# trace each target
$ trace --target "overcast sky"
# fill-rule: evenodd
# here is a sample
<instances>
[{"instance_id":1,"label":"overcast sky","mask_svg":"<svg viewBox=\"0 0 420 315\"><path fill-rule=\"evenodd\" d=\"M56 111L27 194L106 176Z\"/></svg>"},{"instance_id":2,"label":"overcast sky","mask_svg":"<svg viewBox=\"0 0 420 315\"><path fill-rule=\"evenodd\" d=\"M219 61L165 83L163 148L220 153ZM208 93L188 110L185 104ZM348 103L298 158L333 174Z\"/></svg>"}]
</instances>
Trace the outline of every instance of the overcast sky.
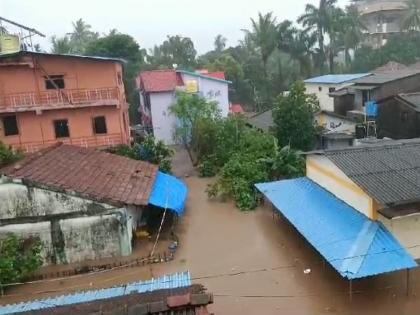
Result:
<instances>
[{"instance_id":1,"label":"overcast sky","mask_svg":"<svg viewBox=\"0 0 420 315\"><path fill-rule=\"evenodd\" d=\"M250 28L250 17L256 17L259 12L265 13L273 11L278 20L289 19L293 20L304 11L305 3L317 4L320 0L210 0L206 1L198 0L76 0L67 1L47 0L0 0L0 15L20 23L37 29L47 35L47 39L36 38L44 49L50 50L49 38L53 35L61 36L72 30L71 22L81 18L92 25L93 30L103 33L115 28L121 32L130 34L136 39L142 48L151 48L156 44L160 44L169 35L182 35L192 38L198 52L202 53L212 49L214 38L217 34L223 34L228 40L228 45L233 47L243 36L241 29ZM343 6L347 4L349 0L339 0L339 4Z\"/></svg>"}]
</instances>

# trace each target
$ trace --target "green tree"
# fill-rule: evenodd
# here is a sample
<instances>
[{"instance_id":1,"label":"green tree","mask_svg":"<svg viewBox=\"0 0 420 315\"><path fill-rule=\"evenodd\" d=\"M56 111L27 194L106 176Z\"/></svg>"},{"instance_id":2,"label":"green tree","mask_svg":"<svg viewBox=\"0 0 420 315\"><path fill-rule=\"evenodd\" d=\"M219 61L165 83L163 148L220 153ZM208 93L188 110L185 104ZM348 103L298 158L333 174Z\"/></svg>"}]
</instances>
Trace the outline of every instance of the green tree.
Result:
<instances>
[{"instance_id":1,"label":"green tree","mask_svg":"<svg viewBox=\"0 0 420 315\"><path fill-rule=\"evenodd\" d=\"M22 153L18 151L15 151L8 147L0 141L0 168L7 165L17 161L23 157Z\"/></svg>"},{"instance_id":2,"label":"green tree","mask_svg":"<svg viewBox=\"0 0 420 315\"><path fill-rule=\"evenodd\" d=\"M297 82L292 85L289 94L286 96L280 96L276 105L273 111L273 118L275 125L275 132L280 146L290 146L291 148L304 151L312 149L316 134L316 127L314 121L314 115L319 109L318 101L315 95L306 94L304 84L301 82Z\"/></svg>"},{"instance_id":3,"label":"green tree","mask_svg":"<svg viewBox=\"0 0 420 315\"><path fill-rule=\"evenodd\" d=\"M277 30L276 19L273 15L273 12L270 12L264 15L260 13L258 15L258 20L251 19L252 26L251 30L243 30L246 34L246 40L251 41L255 46L260 54L262 60L264 72L267 78L267 66L268 60L270 56L276 47L276 42Z\"/></svg>"},{"instance_id":4,"label":"green tree","mask_svg":"<svg viewBox=\"0 0 420 315\"><path fill-rule=\"evenodd\" d=\"M360 13L358 11L357 7L353 5L349 5L351 6L346 7L346 14L343 23L344 30L343 37L345 52L346 63L349 67L351 60L349 51L351 50L356 51L360 44L363 38L363 32L366 28L361 19Z\"/></svg>"},{"instance_id":5,"label":"green tree","mask_svg":"<svg viewBox=\"0 0 420 315\"><path fill-rule=\"evenodd\" d=\"M318 8L311 4L307 4L305 8L305 13L298 18L298 22L302 24L307 30L311 30L315 33L318 40L319 57L318 60L321 74L324 70L325 60L325 35L329 32L330 28L330 24L332 15L332 9L338 0L320 0Z\"/></svg>"},{"instance_id":6,"label":"green tree","mask_svg":"<svg viewBox=\"0 0 420 315\"><path fill-rule=\"evenodd\" d=\"M214 43L215 51L220 53L225 49L227 40L224 36L220 34L218 35L217 35L214 41Z\"/></svg>"},{"instance_id":7,"label":"green tree","mask_svg":"<svg viewBox=\"0 0 420 315\"><path fill-rule=\"evenodd\" d=\"M180 68L185 69L193 69L196 65L196 57L197 53L194 47L194 45L191 39L187 37L177 36L167 36L167 39L159 46L155 46L151 52L151 54L149 57L149 62L156 68L171 68L175 65Z\"/></svg>"},{"instance_id":8,"label":"green tree","mask_svg":"<svg viewBox=\"0 0 420 315\"><path fill-rule=\"evenodd\" d=\"M220 117L220 111L216 102L210 102L196 94L190 94L183 92L178 92L176 103L170 107L170 113L174 115L179 120L179 125L175 131L174 137L186 145L190 145L194 151L197 145L198 129L200 122L205 119L209 119L212 120Z\"/></svg>"},{"instance_id":9,"label":"green tree","mask_svg":"<svg viewBox=\"0 0 420 315\"><path fill-rule=\"evenodd\" d=\"M420 1L418 0L406 0L406 14L402 22L402 30L418 33L420 30Z\"/></svg>"},{"instance_id":10,"label":"green tree","mask_svg":"<svg viewBox=\"0 0 420 315\"><path fill-rule=\"evenodd\" d=\"M144 61L146 53L144 49L141 49L139 45L134 38L129 35L120 33L114 29L107 35L90 42L85 49L85 54L89 55L119 58L124 59L126 62L124 66L124 83L127 97L130 104L130 118L131 122L136 123L139 121L139 114L137 110L138 95L135 84L135 78L144 65L145 61Z\"/></svg>"},{"instance_id":11,"label":"green tree","mask_svg":"<svg viewBox=\"0 0 420 315\"><path fill-rule=\"evenodd\" d=\"M15 283L23 280L37 270L41 266L43 261L41 256L42 244L38 238L31 238L24 240L19 238L13 234L9 234L6 238L0 241L0 289L2 296L4 293L4 288L9 284Z\"/></svg>"},{"instance_id":12,"label":"green tree","mask_svg":"<svg viewBox=\"0 0 420 315\"><path fill-rule=\"evenodd\" d=\"M66 36L61 38L56 38L58 37L55 36L51 37L52 48L51 52L53 53L60 54L67 54L72 52L72 46L69 37Z\"/></svg>"}]
</instances>

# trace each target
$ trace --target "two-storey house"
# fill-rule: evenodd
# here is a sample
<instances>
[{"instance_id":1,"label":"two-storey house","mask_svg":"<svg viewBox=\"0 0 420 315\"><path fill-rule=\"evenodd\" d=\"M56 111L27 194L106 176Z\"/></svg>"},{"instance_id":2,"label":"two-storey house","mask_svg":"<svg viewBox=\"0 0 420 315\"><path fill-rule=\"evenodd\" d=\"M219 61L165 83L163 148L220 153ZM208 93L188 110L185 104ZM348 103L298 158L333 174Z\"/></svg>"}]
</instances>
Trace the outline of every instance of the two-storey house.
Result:
<instances>
[{"instance_id":1,"label":"two-storey house","mask_svg":"<svg viewBox=\"0 0 420 315\"><path fill-rule=\"evenodd\" d=\"M32 152L59 142L86 147L105 147L129 143L129 130L128 107L124 92L122 60L110 58L40 53L36 52L21 51L17 53L0 55L0 141L15 148L28 152Z\"/></svg>"}]
</instances>

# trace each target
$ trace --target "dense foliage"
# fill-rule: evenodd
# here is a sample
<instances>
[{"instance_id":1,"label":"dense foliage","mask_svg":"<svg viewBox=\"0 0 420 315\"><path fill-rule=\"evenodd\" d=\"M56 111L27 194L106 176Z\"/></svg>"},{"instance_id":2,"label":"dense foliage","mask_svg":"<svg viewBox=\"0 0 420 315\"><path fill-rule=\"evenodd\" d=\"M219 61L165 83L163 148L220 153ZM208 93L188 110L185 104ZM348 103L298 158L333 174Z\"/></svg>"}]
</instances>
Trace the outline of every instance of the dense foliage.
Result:
<instances>
[{"instance_id":1,"label":"dense foliage","mask_svg":"<svg viewBox=\"0 0 420 315\"><path fill-rule=\"evenodd\" d=\"M22 158L22 154L19 152L14 151L10 148L8 147L0 141L0 167L2 167L9 164L14 162Z\"/></svg>"},{"instance_id":2,"label":"dense foliage","mask_svg":"<svg viewBox=\"0 0 420 315\"><path fill-rule=\"evenodd\" d=\"M148 136L140 143L135 143L132 147L125 145L121 145L115 148L110 149L110 152L116 154L127 157L137 160L145 161L149 162L153 164L159 165L159 169L163 172L167 173L171 173L172 164L171 159L174 153L172 149L165 145L163 141L156 141L153 136Z\"/></svg>"},{"instance_id":3,"label":"dense foliage","mask_svg":"<svg viewBox=\"0 0 420 315\"><path fill-rule=\"evenodd\" d=\"M30 238L25 240L19 238L13 234L9 234L6 238L0 241L0 288L2 295L5 285L15 283L23 280L37 270L42 264L42 259L41 255L42 245L39 239L35 238Z\"/></svg>"},{"instance_id":4,"label":"dense foliage","mask_svg":"<svg viewBox=\"0 0 420 315\"><path fill-rule=\"evenodd\" d=\"M305 85L301 82L297 82L291 86L290 92L285 96L279 96L278 101L273 110L273 119L275 123L275 133L280 145L283 146L290 145L292 148L300 150L307 150L312 149L316 134L316 126L314 120L314 115L319 109L318 101L315 95L305 93Z\"/></svg>"}]
</instances>

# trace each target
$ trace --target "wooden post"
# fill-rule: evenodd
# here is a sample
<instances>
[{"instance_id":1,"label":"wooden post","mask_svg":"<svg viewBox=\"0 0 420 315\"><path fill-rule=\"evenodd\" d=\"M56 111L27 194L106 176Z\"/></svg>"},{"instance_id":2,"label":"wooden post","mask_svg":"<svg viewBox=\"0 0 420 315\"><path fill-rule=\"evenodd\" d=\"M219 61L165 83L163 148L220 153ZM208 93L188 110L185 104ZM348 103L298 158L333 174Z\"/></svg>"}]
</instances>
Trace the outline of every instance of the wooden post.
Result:
<instances>
[{"instance_id":1,"label":"wooden post","mask_svg":"<svg viewBox=\"0 0 420 315\"><path fill-rule=\"evenodd\" d=\"M349 280L349 297L351 303L352 301L353 295L352 284L352 280Z\"/></svg>"},{"instance_id":2,"label":"wooden post","mask_svg":"<svg viewBox=\"0 0 420 315\"><path fill-rule=\"evenodd\" d=\"M410 273L409 269L406 269L406 292L407 298L410 294L410 287L409 283L410 285L409 281L410 281L409 279Z\"/></svg>"}]
</instances>

